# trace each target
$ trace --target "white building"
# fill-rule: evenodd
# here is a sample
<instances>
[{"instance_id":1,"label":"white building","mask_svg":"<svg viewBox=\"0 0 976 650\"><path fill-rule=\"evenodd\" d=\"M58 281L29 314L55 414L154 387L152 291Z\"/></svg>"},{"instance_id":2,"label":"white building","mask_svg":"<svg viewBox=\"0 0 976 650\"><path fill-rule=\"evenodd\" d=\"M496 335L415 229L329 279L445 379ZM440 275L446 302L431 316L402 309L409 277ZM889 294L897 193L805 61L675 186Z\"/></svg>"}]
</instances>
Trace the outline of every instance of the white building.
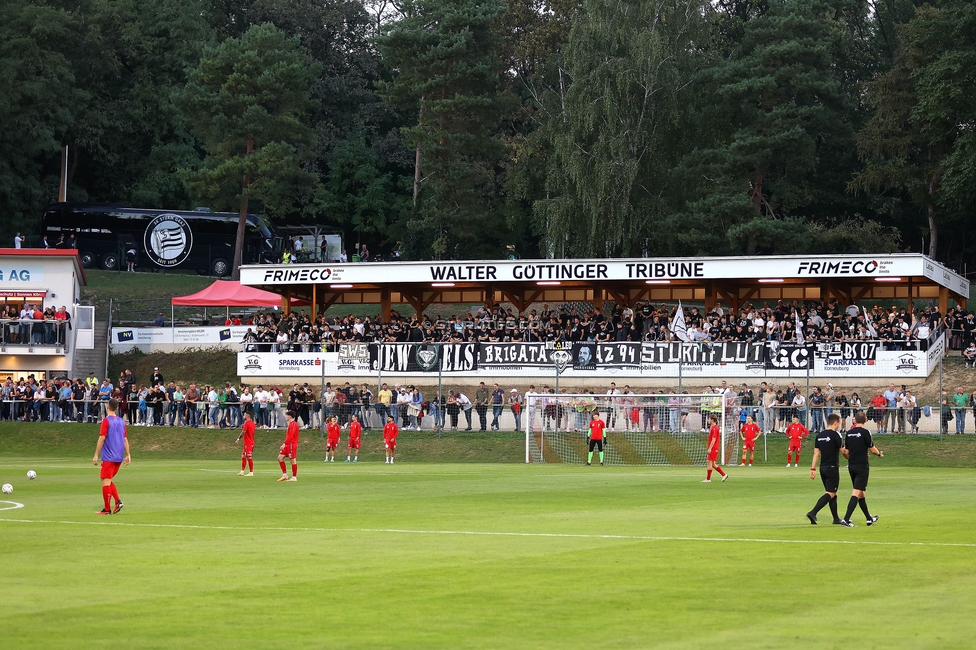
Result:
<instances>
[{"instance_id":1,"label":"white building","mask_svg":"<svg viewBox=\"0 0 976 650\"><path fill-rule=\"evenodd\" d=\"M81 285L86 282L78 251L54 249L18 249L0 248L0 381L10 377L15 379L33 374L39 380L70 375L76 349L92 349L94 341L94 307L78 306ZM65 307L70 320L26 320L21 315L27 305L40 309Z\"/></svg>"}]
</instances>

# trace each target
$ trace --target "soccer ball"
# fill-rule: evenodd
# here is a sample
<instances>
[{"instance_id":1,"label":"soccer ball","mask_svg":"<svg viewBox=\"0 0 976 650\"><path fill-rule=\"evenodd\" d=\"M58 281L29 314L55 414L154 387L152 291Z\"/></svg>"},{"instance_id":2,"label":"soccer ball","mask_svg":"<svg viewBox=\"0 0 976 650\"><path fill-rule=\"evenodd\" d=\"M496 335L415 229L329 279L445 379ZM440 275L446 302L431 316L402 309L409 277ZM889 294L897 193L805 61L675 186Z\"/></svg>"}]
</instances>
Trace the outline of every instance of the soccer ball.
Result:
<instances>
[{"instance_id":1,"label":"soccer ball","mask_svg":"<svg viewBox=\"0 0 976 650\"><path fill-rule=\"evenodd\" d=\"M36 472L33 470L29 470L26 475L29 480L34 480L37 476Z\"/></svg>"},{"instance_id":2,"label":"soccer ball","mask_svg":"<svg viewBox=\"0 0 976 650\"><path fill-rule=\"evenodd\" d=\"M9 494L13 493L13 487L11 484L7 483L8 484L3 484L2 488L2 492L5 494Z\"/></svg>"}]
</instances>

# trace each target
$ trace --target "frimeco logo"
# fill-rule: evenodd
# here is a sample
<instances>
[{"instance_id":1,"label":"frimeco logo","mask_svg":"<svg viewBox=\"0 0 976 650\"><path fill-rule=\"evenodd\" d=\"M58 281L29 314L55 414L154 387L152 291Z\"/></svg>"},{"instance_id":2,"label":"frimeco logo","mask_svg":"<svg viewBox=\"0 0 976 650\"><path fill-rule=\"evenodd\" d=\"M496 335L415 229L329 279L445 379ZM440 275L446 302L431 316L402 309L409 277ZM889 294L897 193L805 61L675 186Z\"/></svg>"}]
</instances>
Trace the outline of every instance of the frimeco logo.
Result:
<instances>
[{"instance_id":1,"label":"frimeco logo","mask_svg":"<svg viewBox=\"0 0 976 650\"><path fill-rule=\"evenodd\" d=\"M866 261L858 260L856 261L831 262L825 261L804 261L799 263L797 274L802 275L866 275L875 273L879 267L879 262L875 260Z\"/></svg>"}]
</instances>

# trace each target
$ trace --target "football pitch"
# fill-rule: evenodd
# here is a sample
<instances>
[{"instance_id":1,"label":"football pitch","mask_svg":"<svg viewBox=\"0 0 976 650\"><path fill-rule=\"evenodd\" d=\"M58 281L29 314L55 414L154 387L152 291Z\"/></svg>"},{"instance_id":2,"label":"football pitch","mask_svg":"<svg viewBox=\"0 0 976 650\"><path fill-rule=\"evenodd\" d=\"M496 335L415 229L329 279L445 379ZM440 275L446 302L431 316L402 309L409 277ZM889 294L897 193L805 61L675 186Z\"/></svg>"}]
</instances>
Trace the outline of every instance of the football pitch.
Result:
<instances>
[{"instance_id":1,"label":"football pitch","mask_svg":"<svg viewBox=\"0 0 976 650\"><path fill-rule=\"evenodd\" d=\"M3 605L0 609L0 636L8 648L140 647L526 648L697 648L716 643L731 648L971 647L976 630L976 471L875 466L867 496L881 522L869 529L858 510L855 530L830 525L827 509L814 527L803 517L822 492L805 468L730 468L730 481L702 485L703 468L466 464L301 463L298 483L277 483L278 467L264 460L253 478L237 476L234 461L137 460L116 477L125 507L120 514L102 518L97 471L82 458L30 460L6 457L0 461L0 478L17 484L0 511ZM29 468L39 472L35 482L22 478ZM842 510L849 494L849 482L839 497Z\"/></svg>"}]
</instances>

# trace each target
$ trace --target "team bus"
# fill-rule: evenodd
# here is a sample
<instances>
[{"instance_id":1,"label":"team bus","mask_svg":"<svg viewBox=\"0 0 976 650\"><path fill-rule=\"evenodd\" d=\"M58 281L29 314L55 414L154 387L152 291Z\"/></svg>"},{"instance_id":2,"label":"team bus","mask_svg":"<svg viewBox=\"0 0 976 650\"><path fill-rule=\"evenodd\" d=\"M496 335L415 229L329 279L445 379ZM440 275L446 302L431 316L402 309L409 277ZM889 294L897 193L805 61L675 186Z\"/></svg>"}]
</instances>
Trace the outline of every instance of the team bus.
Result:
<instances>
[{"instance_id":1,"label":"team bus","mask_svg":"<svg viewBox=\"0 0 976 650\"><path fill-rule=\"evenodd\" d=\"M141 268L193 270L201 274L221 277L229 275L232 269L239 214L215 212L202 208L192 211L141 209L101 204L55 203L45 209L42 219L42 232L51 247L78 248L83 267L116 270L130 258ZM271 224L255 214L248 214L242 262L246 264L278 262L281 257L283 241Z\"/></svg>"}]
</instances>

